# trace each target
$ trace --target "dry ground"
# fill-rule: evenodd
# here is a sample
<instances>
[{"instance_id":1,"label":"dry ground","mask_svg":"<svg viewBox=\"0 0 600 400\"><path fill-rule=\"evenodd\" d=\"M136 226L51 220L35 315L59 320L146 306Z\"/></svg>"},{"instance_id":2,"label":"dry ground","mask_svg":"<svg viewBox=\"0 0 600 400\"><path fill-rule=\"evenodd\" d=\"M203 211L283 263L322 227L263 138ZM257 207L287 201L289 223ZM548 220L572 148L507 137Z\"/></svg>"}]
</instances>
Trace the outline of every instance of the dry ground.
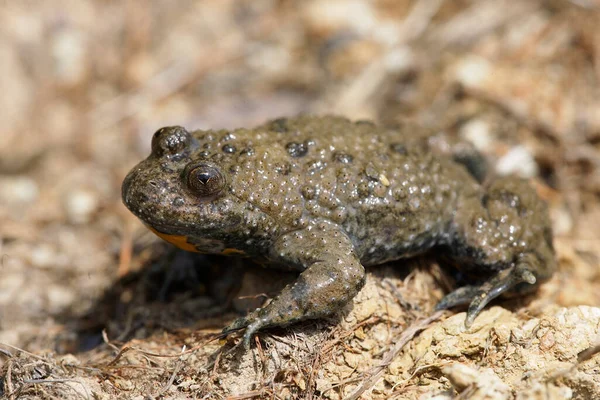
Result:
<instances>
[{"instance_id":1,"label":"dry ground","mask_svg":"<svg viewBox=\"0 0 600 400\"><path fill-rule=\"evenodd\" d=\"M600 2L596 0L332 0L214 0L169 2L107 1L22 1L1 1L0 5L0 398L146 399L153 398L376 398L581 399L600 398L600 356L595 355L600 320L600 240ZM315 321L261 333L252 352L240 353L236 337L220 338L217 332L239 313L263 301L294 276L252 268L242 281L227 260L199 259L175 252L146 231L120 204L120 184L127 171L149 151L150 136L158 127L176 123L191 128L228 128L253 125L269 118L300 113L333 113L391 124L407 118L474 142L489 158L497 174L516 173L530 179L550 206L560 270L538 293L527 298L500 301L483 313L471 330L461 329L464 313L431 314L433 305L452 286L451 275L431 257L374 268L354 305L330 321ZM227 292L229 301L215 300L214 291Z\"/></svg>"}]
</instances>

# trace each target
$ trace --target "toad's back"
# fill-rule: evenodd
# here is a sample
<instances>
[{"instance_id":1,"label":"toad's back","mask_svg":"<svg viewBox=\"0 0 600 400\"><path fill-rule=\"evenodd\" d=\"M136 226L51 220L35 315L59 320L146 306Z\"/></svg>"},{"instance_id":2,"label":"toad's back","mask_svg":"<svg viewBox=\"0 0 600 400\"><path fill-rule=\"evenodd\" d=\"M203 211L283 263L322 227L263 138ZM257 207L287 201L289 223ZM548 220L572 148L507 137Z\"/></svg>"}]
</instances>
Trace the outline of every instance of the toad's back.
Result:
<instances>
[{"instance_id":1,"label":"toad's back","mask_svg":"<svg viewBox=\"0 0 600 400\"><path fill-rule=\"evenodd\" d=\"M276 219L289 230L305 225L311 220L326 220L342 227L352 240L363 263L367 265L408 256L428 249L435 244L445 241L450 223L460 195L477 196L481 191L475 179L469 174L464 166L451 160L449 155L434 154L424 139L412 129L381 129L369 122L352 123L348 119L332 117L300 117L292 119L281 119L251 130L242 129L220 136L226 140L216 140L213 147L220 149L243 148L232 167L237 179L231 184L233 193Z\"/></svg>"}]
</instances>

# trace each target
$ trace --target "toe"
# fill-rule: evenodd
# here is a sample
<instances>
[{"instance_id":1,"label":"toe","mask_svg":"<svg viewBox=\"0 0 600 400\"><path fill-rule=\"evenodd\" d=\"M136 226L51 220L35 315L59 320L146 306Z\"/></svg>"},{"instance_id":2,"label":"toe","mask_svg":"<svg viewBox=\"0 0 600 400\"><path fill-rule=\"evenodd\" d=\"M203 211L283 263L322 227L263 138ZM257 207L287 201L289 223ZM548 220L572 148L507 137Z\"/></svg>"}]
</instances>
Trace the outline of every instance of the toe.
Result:
<instances>
[{"instance_id":1,"label":"toe","mask_svg":"<svg viewBox=\"0 0 600 400\"><path fill-rule=\"evenodd\" d=\"M527 264L521 264L502 270L501 270L480 286L464 286L455 290L443 298L436 307L436 310L445 309L464 304L469 304L465 321L465 325L468 329L471 326L478 315L490 301L519 284L525 283L529 286L535 284L537 280L535 276Z\"/></svg>"},{"instance_id":2,"label":"toe","mask_svg":"<svg viewBox=\"0 0 600 400\"><path fill-rule=\"evenodd\" d=\"M246 327L250 324L250 322L247 317L242 317L237 319L232 323L226 327L222 330L222 333L227 334L237 331Z\"/></svg>"},{"instance_id":3,"label":"toe","mask_svg":"<svg viewBox=\"0 0 600 400\"><path fill-rule=\"evenodd\" d=\"M436 311L451 308L460 305L469 304L480 288L476 286L462 286L453 291L444 297L435 307Z\"/></svg>"}]
</instances>

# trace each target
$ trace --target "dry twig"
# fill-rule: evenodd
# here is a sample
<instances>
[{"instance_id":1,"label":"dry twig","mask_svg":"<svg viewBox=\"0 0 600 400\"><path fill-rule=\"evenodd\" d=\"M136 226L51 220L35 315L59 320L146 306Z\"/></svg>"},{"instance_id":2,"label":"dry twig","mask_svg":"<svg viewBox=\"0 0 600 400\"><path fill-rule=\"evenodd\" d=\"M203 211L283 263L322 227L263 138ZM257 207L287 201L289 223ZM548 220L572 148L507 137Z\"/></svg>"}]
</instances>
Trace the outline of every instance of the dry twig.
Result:
<instances>
[{"instance_id":1,"label":"dry twig","mask_svg":"<svg viewBox=\"0 0 600 400\"><path fill-rule=\"evenodd\" d=\"M177 361L170 378L166 385L157 393L153 396L157 398L160 397L166 393L172 385L175 379L177 374L181 368L183 364L183 354L184 356L186 350L186 346L184 345L182 349L181 355Z\"/></svg>"}]
</instances>

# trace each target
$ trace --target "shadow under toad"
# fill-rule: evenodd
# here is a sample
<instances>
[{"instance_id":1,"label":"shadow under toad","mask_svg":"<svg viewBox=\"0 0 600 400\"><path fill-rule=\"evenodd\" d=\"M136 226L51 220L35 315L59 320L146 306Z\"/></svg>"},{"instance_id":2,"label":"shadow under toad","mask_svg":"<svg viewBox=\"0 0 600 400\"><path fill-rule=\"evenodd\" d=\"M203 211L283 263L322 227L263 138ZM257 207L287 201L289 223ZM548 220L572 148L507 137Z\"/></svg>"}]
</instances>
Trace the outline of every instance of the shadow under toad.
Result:
<instances>
[{"instance_id":1,"label":"shadow under toad","mask_svg":"<svg viewBox=\"0 0 600 400\"><path fill-rule=\"evenodd\" d=\"M87 351L105 343L106 339L118 346L133 339L143 339L165 332L174 334L199 330L218 332L235 318L254 308L261 306L267 298L275 295L288 283L294 280L297 274L285 271L271 270L266 274L264 268L247 259L232 257L202 255L178 250L167 244L157 243L150 251L150 255L140 270L127 274L114 282L86 313L76 316L67 312L56 317L67 329L56 339L55 350L59 353L77 353Z\"/></svg>"}]
</instances>

